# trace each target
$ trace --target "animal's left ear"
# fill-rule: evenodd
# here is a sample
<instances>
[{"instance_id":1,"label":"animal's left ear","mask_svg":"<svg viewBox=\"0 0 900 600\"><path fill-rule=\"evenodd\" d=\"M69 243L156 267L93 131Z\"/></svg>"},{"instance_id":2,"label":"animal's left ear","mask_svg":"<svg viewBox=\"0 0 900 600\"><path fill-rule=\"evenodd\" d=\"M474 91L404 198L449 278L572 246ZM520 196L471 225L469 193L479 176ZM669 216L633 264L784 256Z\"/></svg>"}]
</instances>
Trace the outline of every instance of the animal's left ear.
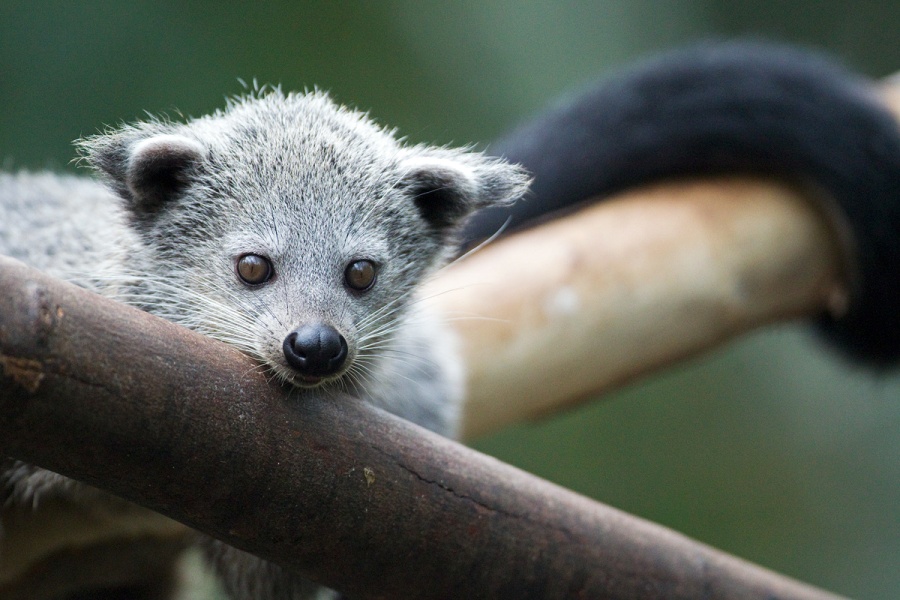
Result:
<instances>
[{"instance_id":1,"label":"animal's left ear","mask_svg":"<svg viewBox=\"0 0 900 600\"><path fill-rule=\"evenodd\" d=\"M403 172L400 184L411 196L422 217L434 228L441 231L451 231L459 227L470 214L478 209L508 204L520 198L527 190L531 178L524 169L501 160L476 153L445 150L432 150L428 152L416 152L403 160L400 166Z\"/></svg>"}]
</instances>

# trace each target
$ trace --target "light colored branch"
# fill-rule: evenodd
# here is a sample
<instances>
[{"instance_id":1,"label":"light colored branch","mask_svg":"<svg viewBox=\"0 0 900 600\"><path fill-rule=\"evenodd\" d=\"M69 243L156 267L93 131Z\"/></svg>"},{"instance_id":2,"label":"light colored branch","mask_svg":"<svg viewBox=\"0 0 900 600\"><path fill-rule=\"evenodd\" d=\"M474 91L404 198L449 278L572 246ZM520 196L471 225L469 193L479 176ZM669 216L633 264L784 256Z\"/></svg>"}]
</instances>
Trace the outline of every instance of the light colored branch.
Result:
<instances>
[{"instance_id":1,"label":"light colored branch","mask_svg":"<svg viewBox=\"0 0 900 600\"><path fill-rule=\"evenodd\" d=\"M828 200L784 183L756 178L725 178L660 184L626 193L499 241L446 270L432 282L426 295L444 312L461 339L468 375L463 435L470 439L521 421L539 418L583 401L769 322L820 315L828 309L839 315L846 301L845 268L851 261L845 252L839 220L827 212ZM900 74L882 84L880 94L886 105L900 118Z\"/></svg>"},{"instance_id":2,"label":"light colored branch","mask_svg":"<svg viewBox=\"0 0 900 600\"><path fill-rule=\"evenodd\" d=\"M842 259L830 225L809 199L787 185L759 179L711 179L658 185L592 205L572 215L503 239L451 267L431 284L429 293L451 319L451 324L461 336L468 373L468 401L463 428L466 436L477 436L518 421L532 419L596 395L650 371L706 349L740 333L769 322L816 314L842 300Z\"/></svg>"}]
</instances>

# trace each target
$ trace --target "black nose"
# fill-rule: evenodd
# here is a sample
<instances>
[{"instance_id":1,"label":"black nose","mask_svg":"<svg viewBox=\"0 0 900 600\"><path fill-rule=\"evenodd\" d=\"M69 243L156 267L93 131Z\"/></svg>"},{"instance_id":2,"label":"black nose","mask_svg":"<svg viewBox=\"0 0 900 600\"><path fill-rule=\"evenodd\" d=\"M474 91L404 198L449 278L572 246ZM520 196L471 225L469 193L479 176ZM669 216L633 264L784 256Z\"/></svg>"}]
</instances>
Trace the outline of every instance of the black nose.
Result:
<instances>
[{"instance_id":1,"label":"black nose","mask_svg":"<svg viewBox=\"0 0 900 600\"><path fill-rule=\"evenodd\" d=\"M348 350L346 340L334 327L320 323L303 325L288 335L283 342L283 351L288 364L302 375L318 377L330 375L338 371L346 359Z\"/></svg>"}]
</instances>

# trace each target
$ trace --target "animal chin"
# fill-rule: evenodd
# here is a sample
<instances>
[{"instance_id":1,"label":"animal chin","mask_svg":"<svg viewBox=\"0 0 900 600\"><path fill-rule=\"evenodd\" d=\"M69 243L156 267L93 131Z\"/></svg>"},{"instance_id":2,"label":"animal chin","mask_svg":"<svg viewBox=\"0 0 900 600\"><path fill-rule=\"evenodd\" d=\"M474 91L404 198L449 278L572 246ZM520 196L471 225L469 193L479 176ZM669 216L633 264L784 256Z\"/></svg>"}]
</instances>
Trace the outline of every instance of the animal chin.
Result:
<instances>
[{"instance_id":1,"label":"animal chin","mask_svg":"<svg viewBox=\"0 0 900 600\"><path fill-rule=\"evenodd\" d=\"M321 375L305 374L287 364L282 360L265 360L268 366L270 371L275 377L279 381L284 384L303 389L319 388L338 381L342 379L346 374L353 360L348 360L338 372Z\"/></svg>"},{"instance_id":2,"label":"animal chin","mask_svg":"<svg viewBox=\"0 0 900 600\"><path fill-rule=\"evenodd\" d=\"M327 376L320 376L302 375L291 369L282 367L279 371L283 374L284 381L290 385L300 388L307 389L318 388L339 380L345 371L341 371L341 373Z\"/></svg>"},{"instance_id":3,"label":"animal chin","mask_svg":"<svg viewBox=\"0 0 900 600\"><path fill-rule=\"evenodd\" d=\"M308 388L317 387L327 380L323 377L307 376L294 374L291 378L291 382L299 387L303 387Z\"/></svg>"}]
</instances>

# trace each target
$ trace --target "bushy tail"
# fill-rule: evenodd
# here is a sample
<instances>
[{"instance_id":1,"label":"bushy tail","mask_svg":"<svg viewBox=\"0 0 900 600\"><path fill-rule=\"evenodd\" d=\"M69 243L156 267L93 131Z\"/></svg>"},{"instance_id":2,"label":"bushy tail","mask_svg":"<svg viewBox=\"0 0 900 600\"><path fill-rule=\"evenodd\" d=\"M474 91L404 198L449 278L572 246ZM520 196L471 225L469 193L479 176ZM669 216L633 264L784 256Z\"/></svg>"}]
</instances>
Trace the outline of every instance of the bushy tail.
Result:
<instances>
[{"instance_id":1,"label":"bushy tail","mask_svg":"<svg viewBox=\"0 0 900 600\"><path fill-rule=\"evenodd\" d=\"M872 84L820 55L785 46L748 42L711 42L672 52L640 64L571 97L523 125L491 147L491 151L526 167L535 177L529 199L503 211L484 212L469 224L468 240L489 236L511 215L513 227L592 198L664 178L729 173L766 174L814 184L834 197L854 237L859 282L848 314L836 321L823 316L821 324L828 336L851 355L876 364L891 365L900 361L900 129L896 120L878 100Z\"/></svg>"}]
</instances>

